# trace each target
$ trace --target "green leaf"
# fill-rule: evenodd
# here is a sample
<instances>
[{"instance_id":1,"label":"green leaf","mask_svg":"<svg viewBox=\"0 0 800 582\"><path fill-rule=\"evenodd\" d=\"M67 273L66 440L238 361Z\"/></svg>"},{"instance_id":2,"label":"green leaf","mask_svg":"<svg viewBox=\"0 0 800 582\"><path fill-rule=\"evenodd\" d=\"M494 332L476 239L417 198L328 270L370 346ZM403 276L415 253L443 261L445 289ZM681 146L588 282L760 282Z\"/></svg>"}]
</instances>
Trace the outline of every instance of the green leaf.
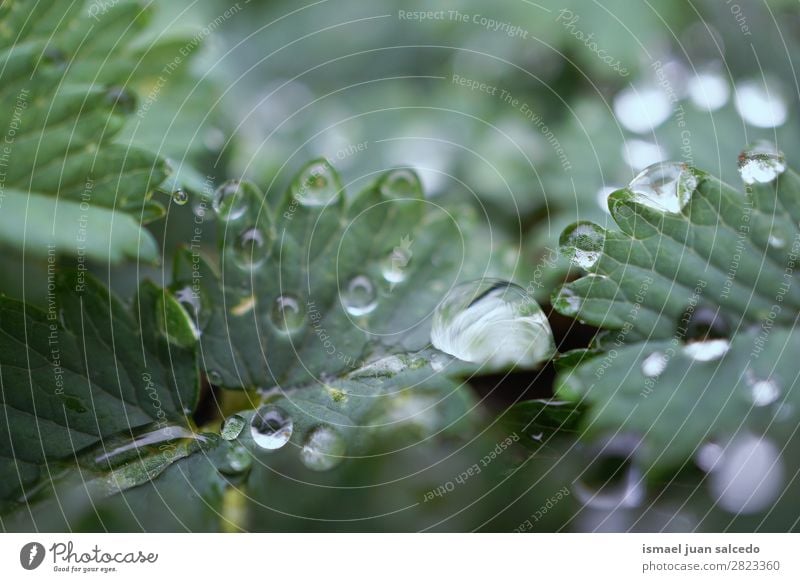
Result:
<instances>
[{"instance_id":1,"label":"green leaf","mask_svg":"<svg viewBox=\"0 0 800 582\"><path fill-rule=\"evenodd\" d=\"M608 331L598 336L592 357L579 357L559 374L557 395L590 406L582 429L591 437L623 431L642 435L643 443L637 454L649 471L662 471L688 461L704 440L723 440L745 429L757 434L777 434L782 442L792 437L773 422L796 407L794 385L800 370L789 354L796 353L795 323L800 304L800 295L796 267L800 237L800 177L793 170L775 171L776 179L748 186L745 194L700 171L680 165L655 166L647 170L645 179L609 196L609 209L621 231L606 230L587 222L573 224L562 235L562 251L589 274L565 285L553 297L555 309ZM681 176L677 181L661 178Z\"/></svg>"},{"instance_id":2,"label":"green leaf","mask_svg":"<svg viewBox=\"0 0 800 582\"><path fill-rule=\"evenodd\" d=\"M151 263L157 259L155 240L140 224L161 215L149 196L170 172L165 160L154 153L114 141L135 109L138 100L128 87L145 79L148 67L137 67L137 62L148 64L134 44L144 30L149 11L136 2L121 1L98 8L98 3L48 2L12 3L0 28L0 129L5 137L0 159L3 189L0 193L0 222L2 226L2 242L33 255L48 256L48 243L56 244L55 254L84 255L96 260L117 262L129 258L140 258ZM52 234L63 221L68 226L62 233Z\"/></svg>"},{"instance_id":3,"label":"green leaf","mask_svg":"<svg viewBox=\"0 0 800 582\"><path fill-rule=\"evenodd\" d=\"M85 272L78 271L61 279L54 294L48 298L47 311L40 311L22 303L4 298L0 299L0 384L3 413L0 419L0 467L3 499L28 488L40 476L49 476L53 463L74 460L79 451L107 443L115 435L126 435L129 441L136 430L154 423L162 427L187 427L187 413L195 408L199 390L195 349L182 349L167 344L166 338L153 334L156 297L160 291L150 284L143 284L137 302L142 318L138 318Z\"/></svg>"},{"instance_id":4,"label":"green leaf","mask_svg":"<svg viewBox=\"0 0 800 582\"><path fill-rule=\"evenodd\" d=\"M479 230L474 212L468 207L445 208L423 197L418 177L406 168L387 172L356 196L346 197L334 168L322 160L310 163L295 178L290 189L281 196L264 196L250 183L229 183L219 190L217 196L225 195L218 215L231 218L221 223L220 272L215 271L197 252L188 249L176 258L173 291L197 304L196 315L204 364L212 383L229 388L303 385L321 376L339 376L386 352L413 352L429 345L430 315L447 291L458 281L494 273L489 248L481 238L462 235ZM326 205L299 202L305 196L331 201Z\"/></svg>"}]
</instances>

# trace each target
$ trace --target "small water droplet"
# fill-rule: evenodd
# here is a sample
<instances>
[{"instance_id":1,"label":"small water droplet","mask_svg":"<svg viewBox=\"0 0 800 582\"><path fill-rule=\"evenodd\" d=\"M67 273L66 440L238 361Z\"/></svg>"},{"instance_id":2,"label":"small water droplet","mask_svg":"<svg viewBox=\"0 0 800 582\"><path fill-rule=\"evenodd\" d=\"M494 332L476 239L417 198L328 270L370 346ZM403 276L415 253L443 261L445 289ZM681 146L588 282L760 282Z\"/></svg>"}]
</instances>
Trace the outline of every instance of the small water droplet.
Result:
<instances>
[{"instance_id":1,"label":"small water droplet","mask_svg":"<svg viewBox=\"0 0 800 582\"><path fill-rule=\"evenodd\" d=\"M661 146L647 141L636 139L628 139L621 145L623 160L635 171L640 171L656 163L663 162L668 159L668 154Z\"/></svg>"},{"instance_id":2,"label":"small water droplet","mask_svg":"<svg viewBox=\"0 0 800 582\"><path fill-rule=\"evenodd\" d=\"M616 118L626 129L638 133L647 133L658 127L668 119L672 111L669 95L658 86L647 86L638 88L628 88L621 91L614 97L613 107Z\"/></svg>"},{"instance_id":3,"label":"small water droplet","mask_svg":"<svg viewBox=\"0 0 800 582\"><path fill-rule=\"evenodd\" d=\"M234 221L240 219L246 212L249 204L258 197L258 192L255 186L249 182L237 180L231 180L222 184L215 192L212 202L212 207L217 216L223 221Z\"/></svg>"},{"instance_id":4,"label":"small water droplet","mask_svg":"<svg viewBox=\"0 0 800 582\"><path fill-rule=\"evenodd\" d=\"M249 470L252 465L252 455L248 449L241 445L237 445L232 447L226 452L225 459L225 465L219 468L223 474L230 475L239 475Z\"/></svg>"},{"instance_id":5,"label":"small water droplet","mask_svg":"<svg viewBox=\"0 0 800 582\"><path fill-rule=\"evenodd\" d=\"M338 174L326 160L317 160L310 163L302 169L292 184L291 191L293 198L299 203L305 206L325 206L335 201L339 198L342 188Z\"/></svg>"},{"instance_id":6,"label":"small water droplet","mask_svg":"<svg viewBox=\"0 0 800 582\"><path fill-rule=\"evenodd\" d=\"M703 472L711 472L723 456L723 449L719 444L712 442L708 442L699 447L694 456L695 463Z\"/></svg>"},{"instance_id":7,"label":"small water droplet","mask_svg":"<svg viewBox=\"0 0 800 582\"><path fill-rule=\"evenodd\" d=\"M353 316L362 316L370 313L378 306L377 293L375 287L368 277L363 275L359 275L350 280L341 298L343 304L347 312Z\"/></svg>"},{"instance_id":8,"label":"small water droplet","mask_svg":"<svg viewBox=\"0 0 800 582\"><path fill-rule=\"evenodd\" d=\"M382 265L382 275L386 281L392 284L393 286L404 281L407 276L409 263L413 255L411 248L411 242L404 239L400 245L395 247L389 255L387 256Z\"/></svg>"},{"instance_id":9,"label":"small water droplet","mask_svg":"<svg viewBox=\"0 0 800 582\"><path fill-rule=\"evenodd\" d=\"M656 351L649 355L642 361L641 370L644 375L649 378L654 378L659 376L667 368L667 359L665 353Z\"/></svg>"},{"instance_id":10,"label":"small water droplet","mask_svg":"<svg viewBox=\"0 0 800 582\"><path fill-rule=\"evenodd\" d=\"M748 392L748 396L754 406L761 407L770 405L777 401L781 394L781 388L778 382L771 378L760 378L756 377L752 370L748 370L745 375L745 382Z\"/></svg>"},{"instance_id":11,"label":"small water droplet","mask_svg":"<svg viewBox=\"0 0 800 582\"><path fill-rule=\"evenodd\" d=\"M714 340L699 341L693 342L685 345L683 349L683 353L690 358L696 361L705 362L716 360L724 356L730 350L730 343L725 339L712 339Z\"/></svg>"},{"instance_id":12,"label":"small water droplet","mask_svg":"<svg viewBox=\"0 0 800 582\"><path fill-rule=\"evenodd\" d=\"M652 164L633 179L629 185L629 190L633 193L635 202L661 212L679 213L689 202L698 184L697 178L686 164L674 162Z\"/></svg>"},{"instance_id":13,"label":"small water droplet","mask_svg":"<svg viewBox=\"0 0 800 582\"><path fill-rule=\"evenodd\" d=\"M490 279L456 285L437 307L434 314L431 332L431 341L434 347L461 360L499 367L518 365L532 367L549 358L554 352L554 340L547 318L539 306L521 287L508 282Z\"/></svg>"},{"instance_id":14,"label":"small water droplet","mask_svg":"<svg viewBox=\"0 0 800 582\"><path fill-rule=\"evenodd\" d=\"M687 86L689 97L694 106L704 111L715 111L724 106L728 101L730 94L730 87L728 82L724 76L715 71L705 71L699 73L690 79Z\"/></svg>"},{"instance_id":15,"label":"small water droplet","mask_svg":"<svg viewBox=\"0 0 800 582\"><path fill-rule=\"evenodd\" d=\"M601 256L605 241L605 231L599 226L591 222L576 222L566 229L562 235L560 241L563 253L576 265L584 269L589 269L597 263Z\"/></svg>"},{"instance_id":16,"label":"small water droplet","mask_svg":"<svg viewBox=\"0 0 800 582\"><path fill-rule=\"evenodd\" d=\"M273 405L267 405L260 408L255 412L251 420L250 428L253 441L261 448L271 450L279 449L288 443L292 435L294 425L291 417L282 409Z\"/></svg>"},{"instance_id":17,"label":"small water droplet","mask_svg":"<svg viewBox=\"0 0 800 582\"><path fill-rule=\"evenodd\" d=\"M172 199L173 203L179 206L183 206L188 202L190 197L187 191L183 189L179 188L174 191L172 195Z\"/></svg>"},{"instance_id":18,"label":"small water droplet","mask_svg":"<svg viewBox=\"0 0 800 582\"><path fill-rule=\"evenodd\" d=\"M331 469L338 465L343 460L346 450L346 444L342 436L334 429L325 425L314 428L307 436L300 454L303 464L308 468L317 471L323 471Z\"/></svg>"},{"instance_id":19,"label":"small water droplet","mask_svg":"<svg viewBox=\"0 0 800 582\"><path fill-rule=\"evenodd\" d=\"M235 414L226 419L222 427L220 434L223 439L228 440L234 440L239 437L246 423L245 419L241 415Z\"/></svg>"},{"instance_id":20,"label":"small water droplet","mask_svg":"<svg viewBox=\"0 0 800 582\"><path fill-rule=\"evenodd\" d=\"M298 330L304 325L306 312L304 307L297 297L288 294L284 294L275 299L271 312L271 320L274 326L279 330L288 333Z\"/></svg>"},{"instance_id":21,"label":"small water droplet","mask_svg":"<svg viewBox=\"0 0 800 582\"><path fill-rule=\"evenodd\" d=\"M235 261L237 265L245 269L254 269L262 265L267 257L269 248L265 236L261 230L255 227L249 227L242 231L234 241L233 248Z\"/></svg>"},{"instance_id":22,"label":"small water droplet","mask_svg":"<svg viewBox=\"0 0 800 582\"><path fill-rule=\"evenodd\" d=\"M765 86L763 82L753 81L744 81L736 84L734 101L737 111L744 121L752 126L763 128L773 128L784 124L788 117L788 106L781 92L773 83L769 83Z\"/></svg>"},{"instance_id":23,"label":"small water droplet","mask_svg":"<svg viewBox=\"0 0 800 582\"><path fill-rule=\"evenodd\" d=\"M215 385L219 385L222 381L222 375L216 370L207 370L207 376L209 383Z\"/></svg>"},{"instance_id":24,"label":"small water droplet","mask_svg":"<svg viewBox=\"0 0 800 582\"><path fill-rule=\"evenodd\" d=\"M558 310L562 314L570 316L575 316L580 310L582 306L582 298L576 294L574 290L567 286L562 286L553 300L553 304Z\"/></svg>"},{"instance_id":25,"label":"small water droplet","mask_svg":"<svg viewBox=\"0 0 800 582\"><path fill-rule=\"evenodd\" d=\"M772 143L764 140L760 140L742 152L738 159L738 169L744 183L750 185L757 183L770 183L786 170L785 155Z\"/></svg>"},{"instance_id":26,"label":"small water droplet","mask_svg":"<svg viewBox=\"0 0 800 582\"><path fill-rule=\"evenodd\" d=\"M408 169L397 169L391 171L382 178L380 185L380 192L385 198L392 199L421 198L422 194L422 187L419 178L416 173Z\"/></svg>"},{"instance_id":27,"label":"small water droplet","mask_svg":"<svg viewBox=\"0 0 800 582\"><path fill-rule=\"evenodd\" d=\"M749 514L758 513L770 507L783 491L785 476L784 464L778 447L766 438L750 434L739 434L723 450L721 457L712 468L708 476L709 489L720 507L734 514Z\"/></svg>"},{"instance_id":28,"label":"small water droplet","mask_svg":"<svg viewBox=\"0 0 800 582\"><path fill-rule=\"evenodd\" d=\"M577 499L583 504L594 509L609 510L638 507L644 500L646 491L642 472L634 461L633 457L639 442L638 438L631 435L620 435L604 443L596 445L586 451L587 466L578 480L573 483L573 491Z\"/></svg>"}]
</instances>

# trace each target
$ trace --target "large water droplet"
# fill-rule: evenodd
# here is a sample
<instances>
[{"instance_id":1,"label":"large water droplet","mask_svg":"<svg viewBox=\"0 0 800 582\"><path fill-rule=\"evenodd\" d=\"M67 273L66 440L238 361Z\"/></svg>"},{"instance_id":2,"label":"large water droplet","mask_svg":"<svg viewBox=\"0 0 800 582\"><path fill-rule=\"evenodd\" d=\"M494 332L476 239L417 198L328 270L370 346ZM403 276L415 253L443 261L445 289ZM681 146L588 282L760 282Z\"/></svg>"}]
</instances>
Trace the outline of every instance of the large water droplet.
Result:
<instances>
[{"instance_id":1,"label":"large water droplet","mask_svg":"<svg viewBox=\"0 0 800 582\"><path fill-rule=\"evenodd\" d=\"M304 167L295 179L291 188L292 195L296 201L305 206L326 206L339 198L342 188L338 175L328 162L324 160L316 160Z\"/></svg>"},{"instance_id":2,"label":"large water droplet","mask_svg":"<svg viewBox=\"0 0 800 582\"><path fill-rule=\"evenodd\" d=\"M215 192L212 202L212 207L219 218L224 221L234 221L240 218L246 213L249 203L257 198L257 190L254 185L246 181L232 180L221 185Z\"/></svg>"},{"instance_id":3,"label":"large water droplet","mask_svg":"<svg viewBox=\"0 0 800 582\"><path fill-rule=\"evenodd\" d=\"M508 282L489 279L457 285L439 305L434 312L431 334L431 341L434 347L461 360L498 367L518 365L525 366L534 366L551 356L555 349L553 335L546 317L537 303L520 287Z\"/></svg>"},{"instance_id":4,"label":"large water droplet","mask_svg":"<svg viewBox=\"0 0 800 582\"><path fill-rule=\"evenodd\" d=\"M379 189L384 198L393 199L420 198L422 195L422 187L419 178L416 173L408 169L397 169L391 171L382 178Z\"/></svg>"},{"instance_id":5,"label":"large water droplet","mask_svg":"<svg viewBox=\"0 0 800 582\"><path fill-rule=\"evenodd\" d=\"M634 194L634 201L638 203L661 212L679 213L689 203L698 183L697 178L686 164L674 162L656 163L645 169L633 179L629 185L629 190Z\"/></svg>"},{"instance_id":6,"label":"large water droplet","mask_svg":"<svg viewBox=\"0 0 800 582\"><path fill-rule=\"evenodd\" d=\"M590 222L578 222L567 228L562 235L560 241L563 252L568 256L573 263L584 269L588 269L594 266L600 259L605 241L605 231L599 226Z\"/></svg>"},{"instance_id":7,"label":"large water droplet","mask_svg":"<svg viewBox=\"0 0 800 582\"><path fill-rule=\"evenodd\" d=\"M342 461L346 450L346 444L342 436L333 428L324 425L315 428L308 434L301 451L301 459L305 466L316 471L323 471L331 469Z\"/></svg>"},{"instance_id":8,"label":"large water droplet","mask_svg":"<svg viewBox=\"0 0 800 582\"><path fill-rule=\"evenodd\" d=\"M356 316L360 316L368 314L376 308L378 303L377 298L377 293L375 287L368 277L363 275L359 275L350 280L341 297L342 302L347 312L351 315Z\"/></svg>"},{"instance_id":9,"label":"large water droplet","mask_svg":"<svg viewBox=\"0 0 800 582\"><path fill-rule=\"evenodd\" d=\"M183 206L189 201L190 197L187 191L180 188L175 190L172 194L172 199L173 203L179 206Z\"/></svg>"},{"instance_id":10,"label":"large water droplet","mask_svg":"<svg viewBox=\"0 0 800 582\"><path fill-rule=\"evenodd\" d=\"M728 101L730 94L730 87L728 82L725 77L718 73L713 71L706 71L699 73L689 80L687 88L690 100L696 108L706 111L715 111L724 106Z\"/></svg>"},{"instance_id":11,"label":"large water droplet","mask_svg":"<svg viewBox=\"0 0 800 582\"><path fill-rule=\"evenodd\" d=\"M742 152L738 159L738 169L744 183L750 185L756 183L770 183L786 170L786 164L784 154L772 143L764 140L760 140Z\"/></svg>"},{"instance_id":12,"label":"large water droplet","mask_svg":"<svg viewBox=\"0 0 800 582\"><path fill-rule=\"evenodd\" d=\"M234 440L239 437L246 424L245 420L242 416L235 414L225 420L220 433L221 437L226 440Z\"/></svg>"},{"instance_id":13,"label":"large water droplet","mask_svg":"<svg viewBox=\"0 0 800 582\"><path fill-rule=\"evenodd\" d=\"M647 356L642 362L641 368L643 375L649 378L654 378L660 376L667 367L667 360L666 355L662 352L657 351Z\"/></svg>"},{"instance_id":14,"label":"large water droplet","mask_svg":"<svg viewBox=\"0 0 800 582\"><path fill-rule=\"evenodd\" d=\"M772 85L765 86L762 82L752 81L745 81L735 85L735 106L743 120L750 125L763 128L770 128L779 126L785 123L788 117L788 108L787 104L778 88Z\"/></svg>"},{"instance_id":15,"label":"large water droplet","mask_svg":"<svg viewBox=\"0 0 800 582\"><path fill-rule=\"evenodd\" d=\"M267 257L269 248L266 238L262 231L255 227L249 227L241 232L236 239L233 246L235 262L239 266L246 269L253 269L262 265Z\"/></svg>"},{"instance_id":16,"label":"large water droplet","mask_svg":"<svg viewBox=\"0 0 800 582\"><path fill-rule=\"evenodd\" d=\"M670 116L672 109L669 97L665 91L655 86L637 88L630 88L620 91L614 98L613 107L617 120L628 130L638 133L647 133L664 123Z\"/></svg>"},{"instance_id":17,"label":"large water droplet","mask_svg":"<svg viewBox=\"0 0 800 582\"><path fill-rule=\"evenodd\" d=\"M770 507L783 491L785 472L779 448L766 438L748 434L736 436L725 448L720 459L712 468L708 477L709 487L719 506L734 514L750 514L760 512Z\"/></svg>"},{"instance_id":18,"label":"large water droplet","mask_svg":"<svg viewBox=\"0 0 800 582\"><path fill-rule=\"evenodd\" d=\"M573 485L573 492L581 503L594 509L611 510L621 508L630 508L639 506L645 498L644 476L632 458L640 440L632 435L620 435L602 445L598 445L587 451L587 466L580 478Z\"/></svg>"},{"instance_id":19,"label":"large water droplet","mask_svg":"<svg viewBox=\"0 0 800 582\"><path fill-rule=\"evenodd\" d=\"M304 325L306 312L304 307L296 296L285 294L278 297L273 304L270 316L272 323L278 330L289 333L297 330Z\"/></svg>"},{"instance_id":20,"label":"large water droplet","mask_svg":"<svg viewBox=\"0 0 800 582\"><path fill-rule=\"evenodd\" d=\"M293 429L293 419L282 409L273 405L268 405L260 408L255 412L251 420L250 429L253 440L260 448L271 450L279 449L288 443L292 435Z\"/></svg>"},{"instance_id":21,"label":"large water droplet","mask_svg":"<svg viewBox=\"0 0 800 582\"><path fill-rule=\"evenodd\" d=\"M778 382L771 378L760 378L756 377L752 370L748 370L745 375L745 384L747 388L749 398L755 407L761 407L770 405L777 401L781 394L781 388Z\"/></svg>"}]
</instances>

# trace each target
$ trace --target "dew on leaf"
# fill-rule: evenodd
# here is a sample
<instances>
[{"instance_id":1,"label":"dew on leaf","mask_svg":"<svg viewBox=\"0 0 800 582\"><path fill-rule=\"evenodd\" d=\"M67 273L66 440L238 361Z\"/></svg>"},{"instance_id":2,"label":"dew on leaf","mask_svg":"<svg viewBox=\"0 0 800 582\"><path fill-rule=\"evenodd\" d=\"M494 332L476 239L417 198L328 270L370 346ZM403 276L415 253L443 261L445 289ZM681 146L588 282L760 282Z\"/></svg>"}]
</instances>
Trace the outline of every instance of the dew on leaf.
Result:
<instances>
[{"instance_id":1,"label":"dew on leaf","mask_svg":"<svg viewBox=\"0 0 800 582\"><path fill-rule=\"evenodd\" d=\"M771 378L760 378L755 375L752 370L748 370L745 375L745 383L748 397L754 406L761 407L770 405L777 401L781 395L781 388L778 382Z\"/></svg>"},{"instance_id":2,"label":"dew on leaf","mask_svg":"<svg viewBox=\"0 0 800 582\"><path fill-rule=\"evenodd\" d=\"M628 188L633 193L635 202L661 212L678 213L688 204L698 184L698 180L686 164L674 162L664 162L655 164L645 169L631 181Z\"/></svg>"},{"instance_id":3,"label":"dew on leaf","mask_svg":"<svg viewBox=\"0 0 800 582\"><path fill-rule=\"evenodd\" d=\"M348 313L353 316L362 316L371 313L378 305L377 291L371 280L367 277L363 275L358 275L349 281L342 293L341 300L343 305Z\"/></svg>"},{"instance_id":4,"label":"dew on leaf","mask_svg":"<svg viewBox=\"0 0 800 582\"><path fill-rule=\"evenodd\" d=\"M654 378L660 376L667 367L667 360L666 355L662 352L656 351L646 357L642 362L641 368L643 375L649 378Z\"/></svg>"},{"instance_id":5,"label":"dew on leaf","mask_svg":"<svg viewBox=\"0 0 800 582\"><path fill-rule=\"evenodd\" d=\"M573 263L584 269L589 269L597 263L601 256L605 240L605 231L599 226L590 222L577 222L566 229L562 235L560 241L562 250Z\"/></svg>"},{"instance_id":6,"label":"dew on leaf","mask_svg":"<svg viewBox=\"0 0 800 582\"><path fill-rule=\"evenodd\" d=\"M770 183L786 170L785 155L773 143L761 140L747 148L738 157L738 169L743 182L748 185L759 183Z\"/></svg>"},{"instance_id":7,"label":"dew on leaf","mask_svg":"<svg viewBox=\"0 0 800 582\"><path fill-rule=\"evenodd\" d=\"M326 160L317 160L308 164L303 168L295 179L291 187L291 193L294 199L302 205L310 207L325 206L334 202L339 198L342 190L341 183L337 173Z\"/></svg>"},{"instance_id":8,"label":"dew on leaf","mask_svg":"<svg viewBox=\"0 0 800 582\"><path fill-rule=\"evenodd\" d=\"M338 465L343 460L346 450L346 443L337 430L325 425L314 428L307 436L300 453L301 460L307 468L317 471L323 471L331 469Z\"/></svg>"},{"instance_id":9,"label":"dew on leaf","mask_svg":"<svg viewBox=\"0 0 800 582\"><path fill-rule=\"evenodd\" d=\"M537 303L520 287L511 283L490 278L455 286L434 311L431 335L431 341L434 347L463 361L500 367L517 365L532 367L549 358L554 352L554 339L547 318Z\"/></svg>"},{"instance_id":10,"label":"dew on leaf","mask_svg":"<svg viewBox=\"0 0 800 582\"><path fill-rule=\"evenodd\" d=\"M258 197L258 190L254 185L247 181L231 180L222 184L215 192L212 202L212 207L217 217L224 222L235 221L244 216L248 208L249 204L253 203Z\"/></svg>"},{"instance_id":11,"label":"dew on leaf","mask_svg":"<svg viewBox=\"0 0 800 582\"><path fill-rule=\"evenodd\" d=\"M683 348L683 353L690 358L696 361L704 362L713 361L721 358L730 350L730 344L728 340L724 339L710 339L712 340L697 341L686 344Z\"/></svg>"},{"instance_id":12,"label":"dew on leaf","mask_svg":"<svg viewBox=\"0 0 800 582\"><path fill-rule=\"evenodd\" d=\"M251 420L250 427L251 435L256 445L263 449L272 450L279 449L288 443L292 435L294 424L292 419L282 408L272 405L267 405L259 408L254 414Z\"/></svg>"},{"instance_id":13,"label":"dew on leaf","mask_svg":"<svg viewBox=\"0 0 800 582\"><path fill-rule=\"evenodd\" d=\"M258 227L249 227L242 231L236 238L233 244L234 257L236 264L244 269L254 269L262 265L267 257L269 248L264 234Z\"/></svg>"},{"instance_id":14,"label":"dew on leaf","mask_svg":"<svg viewBox=\"0 0 800 582\"><path fill-rule=\"evenodd\" d=\"M299 299L295 296L288 294L283 294L275 299L270 315L270 318L274 326L280 331L289 333L298 330L304 325L306 313L305 309Z\"/></svg>"},{"instance_id":15,"label":"dew on leaf","mask_svg":"<svg viewBox=\"0 0 800 582\"><path fill-rule=\"evenodd\" d=\"M175 190L172 194L172 202L179 206L183 206L189 201L190 197L187 191L180 188Z\"/></svg>"},{"instance_id":16,"label":"dew on leaf","mask_svg":"<svg viewBox=\"0 0 800 582\"><path fill-rule=\"evenodd\" d=\"M235 414L226 419L222 427L220 434L224 440L234 440L239 437L246 423L245 419L241 415Z\"/></svg>"},{"instance_id":17,"label":"dew on leaf","mask_svg":"<svg viewBox=\"0 0 800 582\"><path fill-rule=\"evenodd\" d=\"M416 173L408 169L397 169L391 171L382 178L379 189L381 194L384 198L392 199L420 198L422 195L422 187L419 178Z\"/></svg>"},{"instance_id":18,"label":"dew on leaf","mask_svg":"<svg viewBox=\"0 0 800 582\"><path fill-rule=\"evenodd\" d=\"M250 452L246 447L239 445L234 445L225 453L225 464L220 469L221 472L228 475L238 475L247 471L252 467L252 456Z\"/></svg>"},{"instance_id":19,"label":"dew on leaf","mask_svg":"<svg viewBox=\"0 0 800 582\"><path fill-rule=\"evenodd\" d=\"M644 475L633 459L639 441L638 437L622 434L606 442L595 446L586 451L587 465L582 474L573 484L572 489L577 499L586 506L594 509L607 510L638 507L644 501L645 495Z\"/></svg>"}]
</instances>

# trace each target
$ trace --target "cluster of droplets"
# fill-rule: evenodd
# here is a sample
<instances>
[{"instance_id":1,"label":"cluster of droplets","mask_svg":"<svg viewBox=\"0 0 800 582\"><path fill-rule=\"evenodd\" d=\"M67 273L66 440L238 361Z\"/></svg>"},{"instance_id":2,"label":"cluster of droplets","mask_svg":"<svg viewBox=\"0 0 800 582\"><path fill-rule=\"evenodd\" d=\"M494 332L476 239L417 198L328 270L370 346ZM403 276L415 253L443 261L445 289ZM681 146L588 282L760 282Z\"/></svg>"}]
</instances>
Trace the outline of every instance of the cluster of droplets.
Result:
<instances>
[{"instance_id":1,"label":"cluster of droplets","mask_svg":"<svg viewBox=\"0 0 800 582\"><path fill-rule=\"evenodd\" d=\"M461 360L492 367L519 366L532 367L549 358L554 352L554 340L547 318L539 306L521 287L508 282L490 279L455 286L434 311L431 333L431 341L434 347Z\"/></svg>"},{"instance_id":2,"label":"cluster of droplets","mask_svg":"<svg viewBox=\"0 0 800 582\"><path fill-rule=\"evenodd\" d=\"M290 442L295 430L294 419L282 408L272 404L260 406L253 414L249 423L249 438L258 450L275 451L283 448ZM300 450L300 460L307 468L317 471L324 471L334 468L346 457L346 441L338 430L328 425L322 424L310 429L303 440ZM222 426L220 435L224 440L232 442L238 441L243 435L248 424L244 416L236 414L229 417ZM249 465L249 453L243 452L241 445L234 445L228 457L228 465L233 467L231 471L236 472L236 467L245 470Z\"/></svg>"}]
</instances>

